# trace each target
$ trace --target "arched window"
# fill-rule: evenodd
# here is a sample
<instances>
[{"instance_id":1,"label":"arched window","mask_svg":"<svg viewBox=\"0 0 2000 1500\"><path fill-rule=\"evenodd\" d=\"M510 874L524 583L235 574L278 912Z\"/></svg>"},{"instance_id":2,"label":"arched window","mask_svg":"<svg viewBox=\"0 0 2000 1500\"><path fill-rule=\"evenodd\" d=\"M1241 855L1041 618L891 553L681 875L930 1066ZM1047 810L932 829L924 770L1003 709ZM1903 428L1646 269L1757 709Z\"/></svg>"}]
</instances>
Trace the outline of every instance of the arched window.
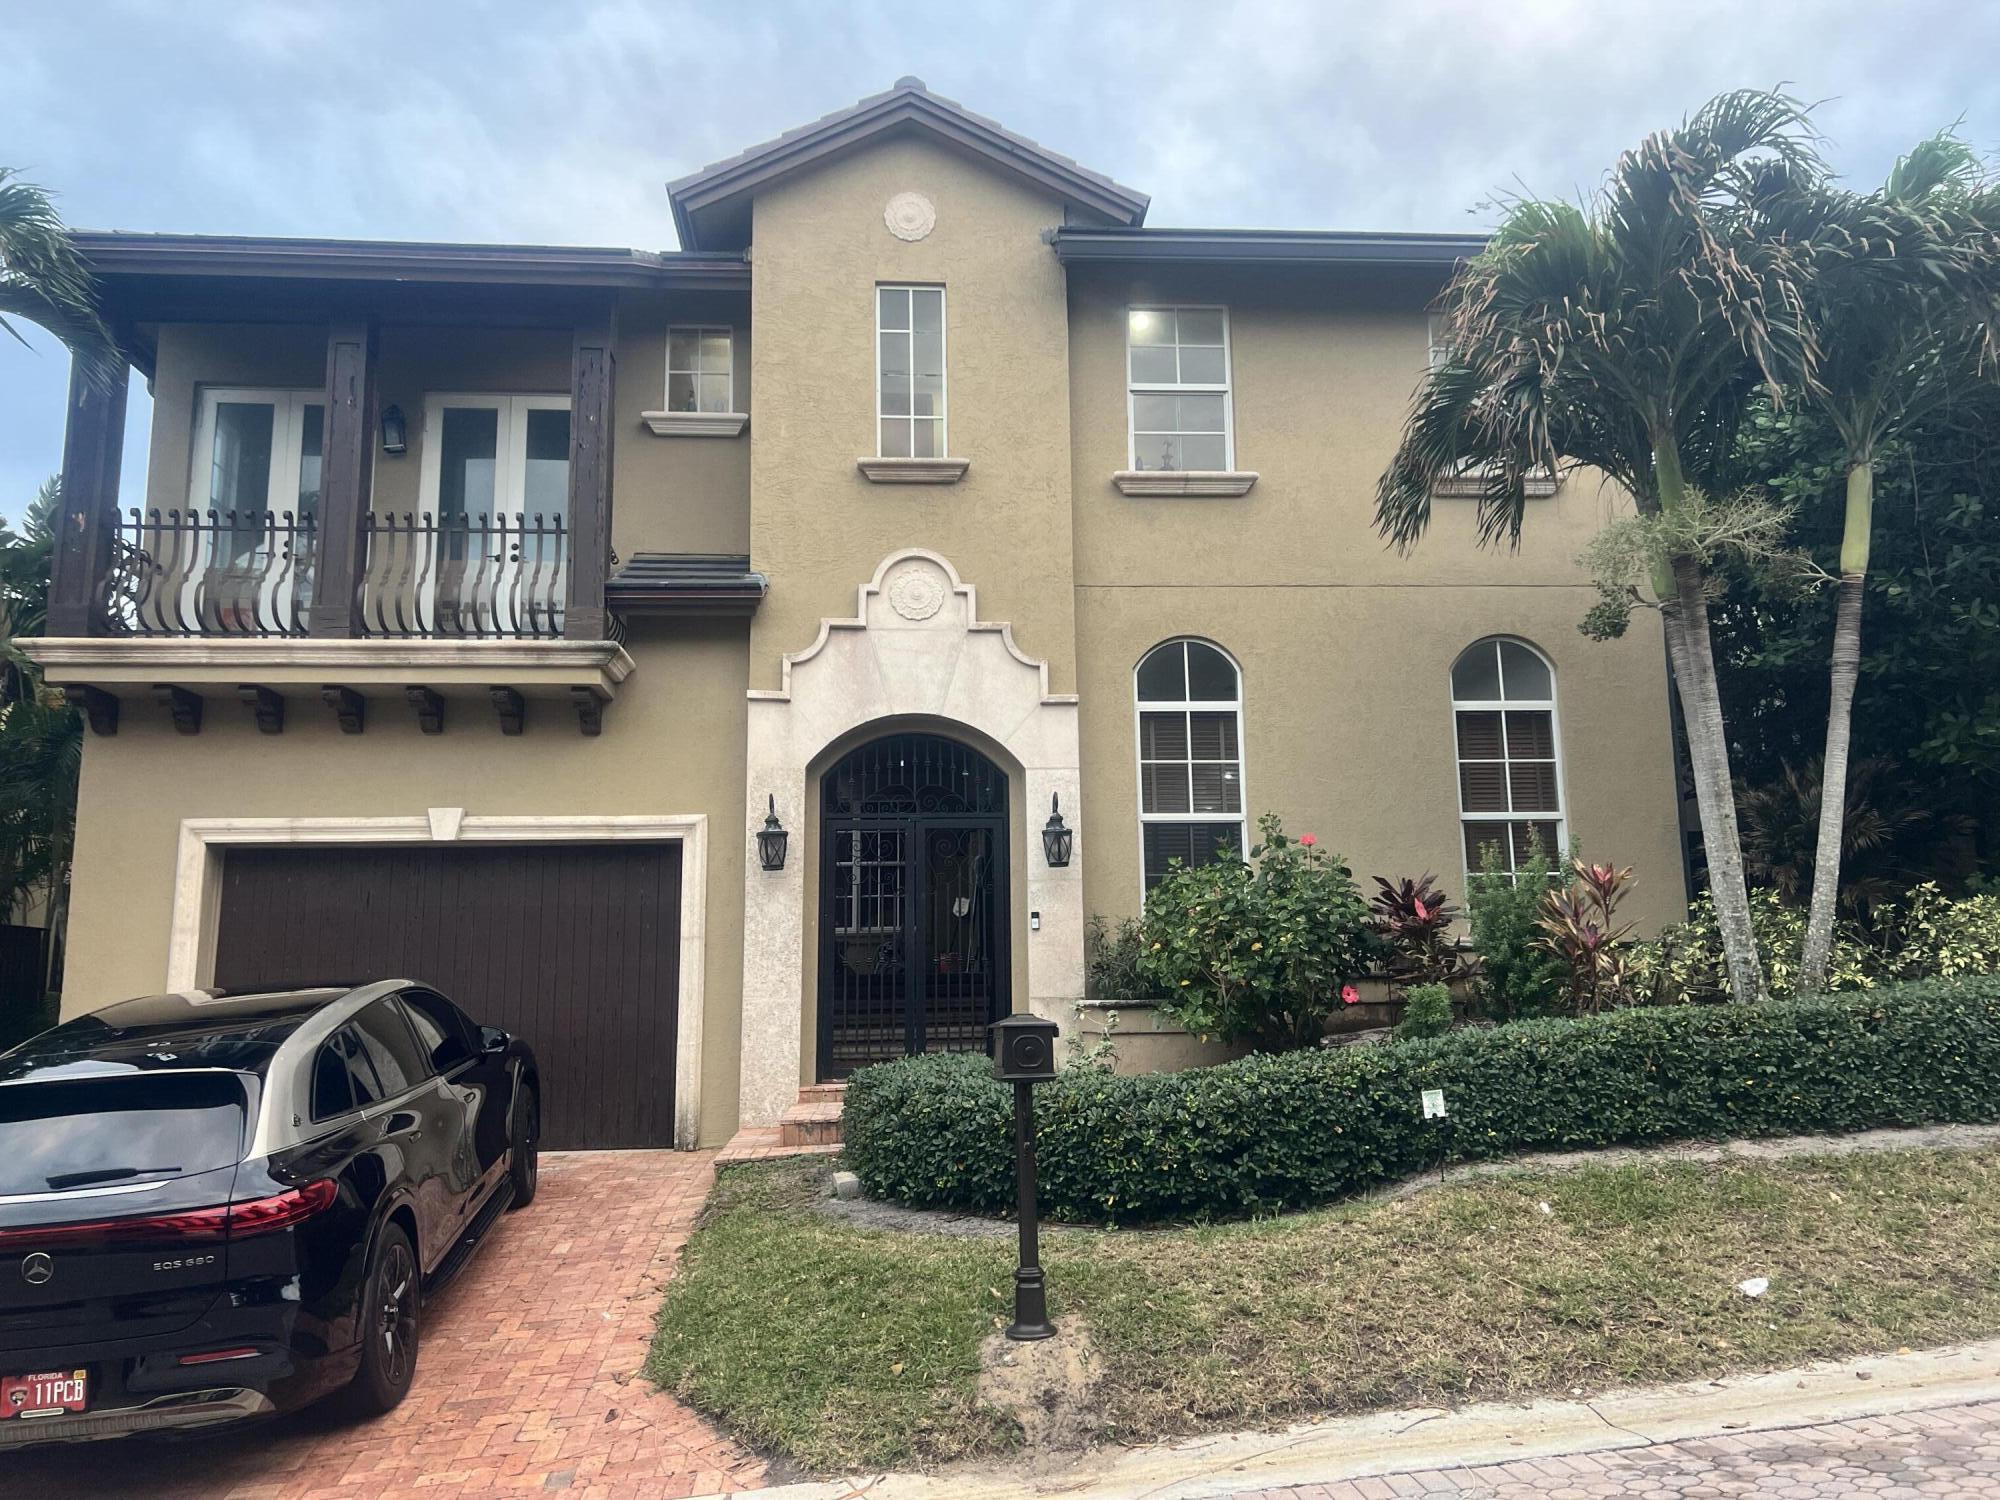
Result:
<instances>
[{"instance_id":1,"label":"arched window","mask_svg":"<svg viewBox=\"0 0 2000 1500\"><path fill-rule=\"evenodd\" d=\"M1173 640L1157 646L1140 661L1136 674L1143 886L1148 891L1163 878L1172 859L1190 865L1206 863L1224 846L1241 854L1246 848L1242 775L1240 674L1234 662L1216 646L1197 640Z\"/></svg>"},{"instance_id":2,"label":"arched window","mask_svg":"<svg viewBox=\"0 0 2000 1500\"><path fill-rule=\"evenodd\" d=\"M1555 864L1565 859L1567 845L1553 666L1535 648L1516 640L1490 637L1469 647L1452 666L1452 690L1464 855L1468 876L1480 871L1487 848L1495 850L1500 867L1511 874L1527 862L1535 842Z\"/></svg>"}]
</instances>

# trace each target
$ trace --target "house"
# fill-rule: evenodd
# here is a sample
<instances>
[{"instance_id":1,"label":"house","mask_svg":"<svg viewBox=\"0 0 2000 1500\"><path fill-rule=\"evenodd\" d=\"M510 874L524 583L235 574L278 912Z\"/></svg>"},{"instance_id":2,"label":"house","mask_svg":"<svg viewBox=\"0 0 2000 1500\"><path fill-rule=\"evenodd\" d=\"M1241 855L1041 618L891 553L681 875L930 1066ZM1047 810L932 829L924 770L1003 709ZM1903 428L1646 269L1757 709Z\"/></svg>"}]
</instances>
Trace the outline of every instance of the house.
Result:
<instances>
[{"instance_id":1,"label":"house","mask_svg":"<svg viewBox=\"0 0 2000 1500\"><path fill-rule=\"evenodd\" d=\"M1406 558L1373 532L1373 491L1428 353L1426 306L1476 239L1456 235L1148 229L1146 197L903 79L890 90L670 184L677 252L86 233L78 237L155 404L143 509L117 510L124 384L74 379L46 674L87 710L65 1011L148 990L417 973L534 1041L550 1080L549 1145L695 1145L780 1116L806 1086L905 1050L976 1046L993 1016L1030 1008L1068 1025L1084 989L1085 922L1131 914L1168 861L1240 845L1263 809L1347 855L1359 877L1438 872L1455 895L1484 844L1513 860L1533 836L1638 866L1637 914L1655 926L1683 911L1682 851L1664 655L1654 622L1598 645L1575 628L1594 595L1573 558L1620 497L1587 478L1545 485L1518 553L1477 547L1471 498L1441 493L1431 537Z\"/></svg>"}]
</instances>

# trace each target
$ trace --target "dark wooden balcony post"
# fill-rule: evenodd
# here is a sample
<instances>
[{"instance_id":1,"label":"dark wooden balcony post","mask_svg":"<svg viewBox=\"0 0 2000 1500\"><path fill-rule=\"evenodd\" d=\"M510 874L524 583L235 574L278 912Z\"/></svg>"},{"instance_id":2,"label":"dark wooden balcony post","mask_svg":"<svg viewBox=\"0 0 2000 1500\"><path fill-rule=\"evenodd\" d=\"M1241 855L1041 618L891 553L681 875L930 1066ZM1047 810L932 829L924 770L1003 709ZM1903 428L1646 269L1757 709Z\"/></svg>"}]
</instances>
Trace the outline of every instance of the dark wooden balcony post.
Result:
<instances>
[{"instance_id":1,"label":"dark wooden balcony post","mask_svg":"<svg viewBox=\"0 0 2000 1500\"><path fill-rule=\"evenodd\" d=\"M365 524L370 502L374 411L374 332L366 323L342 323L331 326L328 338L317 556L308 626L310 635L344 637L360 634L359 595L365 552Z\"/></svg>"},{"instance_id":2,"label":"dark wooden balcony post","mask_svg":"<svg viewBox=\"0 0 2000 1500\"><path fill-rule=\"evenodd\" d=\"M116 523L127 409L128 376L122 360L113 371L102 371L81 357L72 357L61 482L61 503L52 559L52 574L45 629L50 636L74 637L97 633L101 627L100 590L110 563Z\"/></svg>"},{"instance_id":3,"label":"dark wooden balcony post","mask_svg":"<svg viewBox=\"0 0 2000 1500\"><path fill-rule=\"evenodd\" d=\"M603 640L610 634L604 592L609 568L612 515L612 471L615 419L614 318L608 308L602 316L578 324L573 340L568 518L571 533L564 632L566 638Z\"/></svg>"}]
</instances>

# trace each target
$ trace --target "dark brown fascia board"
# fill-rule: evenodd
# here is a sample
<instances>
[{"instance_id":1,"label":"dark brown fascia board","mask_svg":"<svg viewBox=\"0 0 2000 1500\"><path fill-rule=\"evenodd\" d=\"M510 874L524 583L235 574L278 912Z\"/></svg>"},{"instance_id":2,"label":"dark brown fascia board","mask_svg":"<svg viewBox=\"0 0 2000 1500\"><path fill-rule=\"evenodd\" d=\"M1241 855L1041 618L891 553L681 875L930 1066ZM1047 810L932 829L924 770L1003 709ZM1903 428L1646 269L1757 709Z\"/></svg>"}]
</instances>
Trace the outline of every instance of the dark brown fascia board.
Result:
<instances>
[{"instance_id":1,"label":"dark brown fascia board","mask_svg":"<svg viewBox=\"0 0 2000 1500\"><path fill-rule=\"evenodd\" d=\"M209 276L649 289L748 289L750 268L741 253L652 253L619 248L462 244L139 233L118 231L74 231L71 240L98 276Z\"/></svg>"},{"instance_id":2,"label":"dark brown fascia board","mask_svg":"<svg viewBox=\"0 0 2000 1500\"><path fill-rule=\"evenodd\" d=\"M1068 201L1122 224L1142 224L1151 199L929 91L911 79L893 89L666 184L679 241L684 248L700 246L693 215L725 200L758 189L869 138L908 124L924 127L956 145L1026 177Z\"/></svg>"},{"instance_id":3,"label":"dark brown fascia board","mask_svg":"<svg viewBox=\"0 0 2000 1500\"><path fill-rule=\"evenodd\" d=\"M1148 228L1065 228L1053 231L1049 239L1059 260L1065 263L1170 263L1429 266L1446 268L1480 253L1488 244L1487 236L1426 233L1388 233L1341 231L1240 230Z\"/></svg>"},{"instance_id":4,"label":"dark brown fascia board","mask_svg":"<svg viewBox=\"0 0 2000 1500\"><path fill-rule=\"evenodd\" d=\"M705 617L716 618L747 617L755 614L764 598L764 590L740 590L697 593L686 591L643 592L634 590L607 594L607 608L621 616L644 617Z\"/></svg>"}]
</instances>

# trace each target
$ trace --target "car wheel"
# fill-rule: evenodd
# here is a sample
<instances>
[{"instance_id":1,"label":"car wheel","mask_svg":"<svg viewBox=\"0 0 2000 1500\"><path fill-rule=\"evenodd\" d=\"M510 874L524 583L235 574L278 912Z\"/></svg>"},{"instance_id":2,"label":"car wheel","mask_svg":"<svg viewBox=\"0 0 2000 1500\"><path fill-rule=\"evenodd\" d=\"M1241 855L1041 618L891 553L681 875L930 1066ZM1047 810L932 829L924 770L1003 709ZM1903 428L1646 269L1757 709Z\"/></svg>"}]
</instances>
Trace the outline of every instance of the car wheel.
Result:
<instances>
[{"instance_id":1,"label":"car wheel","mask_svg":"<svg viewBox=\"0 0 2000 1500\"><path fill-rule=\"evenodd\" d=\"M398 1225L385 1225L371 1255L360 1307L362 1339L360 1367L347 1394L349 1408L358 1415L377 1417L400 1404L413 1382L419 1347L422 1295L417 1259L409 1237Z\"/></svg>"},{"instance_id":2,"label":"car wheel","mask_svg":"<svg viewBox=\"0 0 2000 1500\"><path fill-rule=\"evenodd\" d=\"M511 1162L510 1177L513 1187L512 1209L521 1209L533 1201L538 1185L539 1101L534 1089L523 1086L517 1090L514 1122L510 1135Z\"/></svg>"}]
</instances>

